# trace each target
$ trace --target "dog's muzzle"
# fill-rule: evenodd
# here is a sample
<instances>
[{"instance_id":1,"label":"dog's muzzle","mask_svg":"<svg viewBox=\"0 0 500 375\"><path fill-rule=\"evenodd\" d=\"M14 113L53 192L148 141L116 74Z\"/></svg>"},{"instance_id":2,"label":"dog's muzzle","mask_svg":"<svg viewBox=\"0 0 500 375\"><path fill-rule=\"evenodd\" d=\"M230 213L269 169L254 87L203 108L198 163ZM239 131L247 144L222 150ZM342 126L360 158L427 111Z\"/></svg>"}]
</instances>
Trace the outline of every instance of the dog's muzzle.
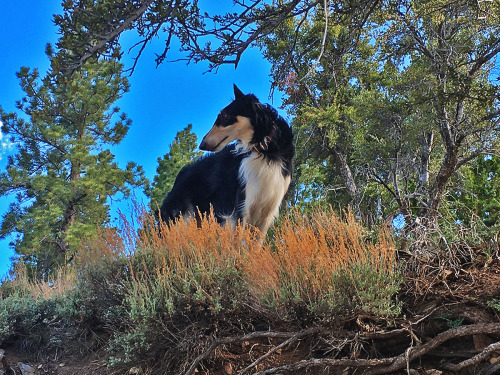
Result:
<instances>
[{"instance_id":1,"label":"dog's muzzle","mask_svg":"<svg viewBox=\"0 0 500 375\"><path fill-rule=\"evenodd\" d=\"M208 145L205 140L206 139L203 139L199 146L199 149L203 151L211 151L209 150L208 149Z\"/></svg>"}]
</instances>

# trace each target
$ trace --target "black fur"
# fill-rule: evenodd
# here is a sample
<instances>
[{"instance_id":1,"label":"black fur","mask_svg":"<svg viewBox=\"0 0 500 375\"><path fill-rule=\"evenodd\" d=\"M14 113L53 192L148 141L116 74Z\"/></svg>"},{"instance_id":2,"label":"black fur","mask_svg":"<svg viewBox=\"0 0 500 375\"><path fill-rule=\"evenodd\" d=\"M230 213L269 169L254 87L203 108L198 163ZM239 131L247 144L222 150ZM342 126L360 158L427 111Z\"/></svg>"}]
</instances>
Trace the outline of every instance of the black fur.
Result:
<instances>
[{"instance_id":1,"label":"black fur","mask_svg":"<svg viewBox=\"0 0 500 375\"><path fill-rule=\"evenodd\" d=\"M197 214L198 209L202 214L209 213L211 206L217 219L222 224L229 216L236 221L243 218L243 209L245 197L245 187L239 176L239 171L242 160L252 153L257 153L268 161L281 163L283 177L290 176L292 172L292 160L294 152L292 131L284 119L269 105L261 104L253 94L244 95L235 85L235 100L222 110L214 123L214 127L222 127L231 126L236 120L237 115L248 118L253 128L253 137L249 144L242 144L241 140L234 144L230 144L218 152L207 155L183 168L178 175L172 189L165 199L160 209L161 218L165 221L173 220L183 214ZM203 141L199 148L206 149Z\"/></svg>"},{"instance_id":2,"label":"black fur","mask_svg":"<svg viewBox=\"0 0 500 375\"><path fill-rule=\"evenodd\" d=\"M215 216L220 223L224 222L226 216L230 216L234 213L241 219L241 214L234 211L242 208L240 204L244 198L244 188L237 177L241 161L247 154L235 154L235 146L233 143L217 153L207 155L184 167L177 176L172 189L164 200L160 210L161 218L166 221L175 219L181 214L193 213L197 216L196 207L202 213L208 213L212 205Z\"/></svg>"}]
</instances>

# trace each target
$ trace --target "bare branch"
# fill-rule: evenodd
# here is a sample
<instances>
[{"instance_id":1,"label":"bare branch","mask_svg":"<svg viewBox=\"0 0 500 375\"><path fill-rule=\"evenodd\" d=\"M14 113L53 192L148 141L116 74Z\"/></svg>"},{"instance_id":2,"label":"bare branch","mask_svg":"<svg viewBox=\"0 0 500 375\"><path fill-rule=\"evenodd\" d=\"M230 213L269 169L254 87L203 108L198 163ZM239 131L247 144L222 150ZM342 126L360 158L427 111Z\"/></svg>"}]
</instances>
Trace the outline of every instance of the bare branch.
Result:
<instances>
[{"instance_id":1,"label":"bare branch","mask_svg":"<svg viewBox=\"0 0 500 375\"><path fill-rule=\"evenodd\" d=\"M408 348L401 354L395 357L376 359L332 359L328 358L304 360L289 364L264 370L257 373L259 375L277 374L286 372L293 373L303 369L315 367L341 367L364 368L369 370L364 373L369 375L386 374L391 373L406 368L408 363L420 357L449 340L462 337L480 334L496 334L500 333L500 323L492 323L488 324L477 324L453 328L438 335L434 338L423 344ZM499 342L490 346L477 356L462 364L457 365L466 367L479 362L499 348Z\"/></svg>"},{"instance_id":2,"label":"bare branch","mask_svg":"<svg viewBox=\"0 0 500 375\"><path fill-rule=\"evenodd\" d=\"M316 333L322 330L318 327L299 332L293 336L283 342L279 345L276 346L260 357L251 364L241 371L240 371L239 375L243 375L249 371L271 355L277 351L289 345L298 340L298 339L307 335Z\"/></svg>"},{"instance_id":3,"label":"bare branch","mask_svg":"<svg viewBox=\"0 0 500 375\"><path fill-rule=\"evenodd\" d=\"M483 349L480 353L469 359L463 361L457 364L444 364L443 368L450 371L457 372L471 366L476 365L481 362L488 359L490 357L496 352L500 350L500 342L497 342L490 345Z\"/></svg>"},{"instance_id":4,"label":"bare branch","mask_svg":"<svg viewBox=\"0 0 500 375\"><path fill-rule=\"evenodd\" d=\"M101 38L101 41L90 47L86 53L78 59L76 63L72 65L71 70L71 74L84 64L88 59L95 55L105 47L108 42L114 39L120 35L124 31L129 28L132 23L136 20L143 15L143 14L154 1L155 0L144 0L143 4L116 28L106 35Z\"/></svg>"},{"instance_id":5,"label":"bare branch","mask_svg":"<svg viewBox=\"0 0 500 375\"><path fill-rule=\"evenodd\" d=\"M241 336L236 336L224 338L215 339L211 344L208 349L197 357L186 372L185 375L191 375L195 373L196 369L200 362L207 358L212 352L216 348L221 345L229 344L253 339L266 338L284 338L289 339L294 337L297 339L304 336L315 333L319 332L321 330L319 326L314 328L308 329L298 332L280 332L260 331L251 333Z\"/></svg>"}]
</instances>

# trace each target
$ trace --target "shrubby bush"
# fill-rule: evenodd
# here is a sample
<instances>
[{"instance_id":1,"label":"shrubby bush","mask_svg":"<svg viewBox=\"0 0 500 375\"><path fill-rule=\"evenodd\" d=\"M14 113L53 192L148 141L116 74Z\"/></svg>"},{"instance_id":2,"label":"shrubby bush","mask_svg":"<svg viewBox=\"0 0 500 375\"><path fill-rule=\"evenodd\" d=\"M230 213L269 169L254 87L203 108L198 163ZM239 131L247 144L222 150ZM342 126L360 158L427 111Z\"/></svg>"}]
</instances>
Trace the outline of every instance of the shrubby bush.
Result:
<instances>
[{"instance_id":1,"label":"shrubby bush","mask_svg":"<svg viewBox=\"0 0 500 375\"><path fill-rule=\"evenodd\" d=\"M140 232L128 227L119 240L115 232L105 240L88 245L72 271L58 277L66 280L66 286L52 292L19 277L3 284L0 302L0 341L25 335L34 343L64 346L61 327L82 337L99 336L99 345L88 345L88 349L106 348L110 365L142 364L146 367L162 366L177 374L215 337L262 329L294 321L301 326L315 324L333 324L344 317L359 313L385 317L396 317L402 308L395 298L401 279L396 263L395 246L389 234L383 229L374 240L356 221L350 212L341 220L330 209L305 215L293 210L274 230L267 242L263 243L257 230L239 226L235 228L221 227L211 215L198 223L194 220L179 220L176 225L156 227L153 217L146 217ZM53 280L52 286L65 284L58 280Z\"/></svg>"}]
</instances>

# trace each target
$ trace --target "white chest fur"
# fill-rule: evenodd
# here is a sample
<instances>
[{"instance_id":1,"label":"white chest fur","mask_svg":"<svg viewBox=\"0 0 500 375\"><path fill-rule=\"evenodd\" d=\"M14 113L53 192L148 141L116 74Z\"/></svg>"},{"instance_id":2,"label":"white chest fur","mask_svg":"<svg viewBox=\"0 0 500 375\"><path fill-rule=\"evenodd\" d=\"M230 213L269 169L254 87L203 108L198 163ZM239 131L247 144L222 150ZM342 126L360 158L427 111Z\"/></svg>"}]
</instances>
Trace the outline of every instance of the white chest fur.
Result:
<instances>
[{"instance_id":1,"label":"white chest fur","mask_svg":"<svg viewBox=\"0 0 500 375\"><path fill-rule=\"evenodd\" d=\"M288 189L291 180L290 176L284 177L282 173L282 165L278 162L269 161L257 152L252 152L248 157L243 160L239 170L240 178L245 185L245 197L243 217L243 224L250 224L259 228L264 235L279 213L279 208L283 198Z\"/></svg>"}]
</instances>

